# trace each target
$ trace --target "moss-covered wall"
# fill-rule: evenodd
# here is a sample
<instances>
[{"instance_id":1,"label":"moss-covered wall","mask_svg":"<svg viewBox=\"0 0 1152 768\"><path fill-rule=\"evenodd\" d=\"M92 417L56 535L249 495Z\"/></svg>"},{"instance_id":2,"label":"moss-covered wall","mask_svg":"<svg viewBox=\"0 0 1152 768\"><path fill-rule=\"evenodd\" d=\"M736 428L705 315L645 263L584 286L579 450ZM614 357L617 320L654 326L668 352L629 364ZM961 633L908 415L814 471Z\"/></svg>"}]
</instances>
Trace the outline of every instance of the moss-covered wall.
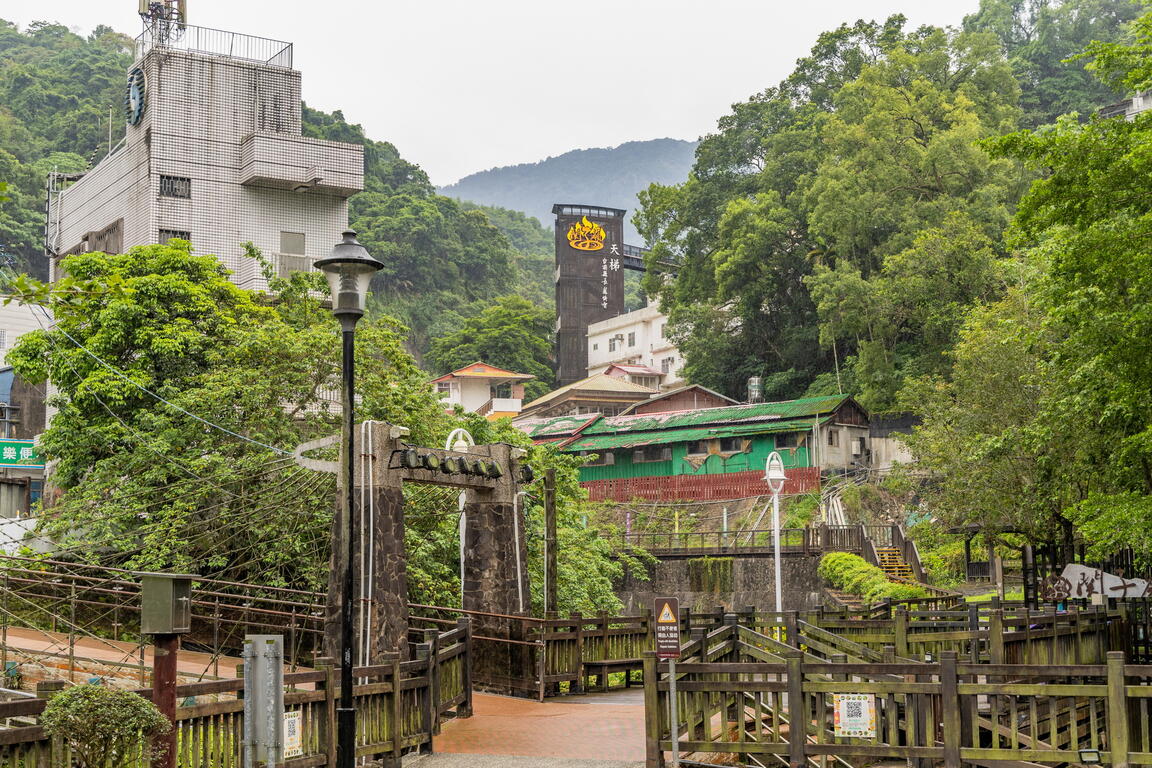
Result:
<instances>
[{"instance_id":1,"label":"moss-covered wall","mask_svg":"<svg viewBox=\"0 0 1152 768\"><path fill-rule=\"evenodd\" d=\"M772 557L738 557L734 558L698 558L660 561L648 568L649 579L645 581L627 573L616 592L629 612L651 609L654 597L678 596L682 605L695 610L710 610L720 605L729 610L752 606L762 610L772 610L774 606L774 566ZM821 582L817 572L819 557L799 554L785 554L781 561L784 610L800 610L819 607Z\"/></svg>"}]
</instances>

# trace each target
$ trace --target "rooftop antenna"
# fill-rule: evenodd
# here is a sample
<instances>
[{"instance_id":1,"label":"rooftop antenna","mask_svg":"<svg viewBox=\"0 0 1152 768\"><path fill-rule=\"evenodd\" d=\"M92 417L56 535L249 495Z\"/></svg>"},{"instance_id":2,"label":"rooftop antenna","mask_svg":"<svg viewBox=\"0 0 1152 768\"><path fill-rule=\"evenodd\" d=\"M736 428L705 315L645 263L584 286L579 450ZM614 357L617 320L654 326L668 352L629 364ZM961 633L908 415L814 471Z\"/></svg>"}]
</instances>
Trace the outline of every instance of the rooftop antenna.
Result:
<instances>
[{"instance_id":1,"label":"rooftop antenna","mask_svg":"<svg viewBox=\"0 0 1152 768\"><path fill-rule=\"evenodd\" d=\"M150 31L154 43L158 45L167 45L170 41L179 40L182 36L187 23L186 6L186 0L139 0L138 12L144 23L146 30Z\"/></svg>"}]
</instances>

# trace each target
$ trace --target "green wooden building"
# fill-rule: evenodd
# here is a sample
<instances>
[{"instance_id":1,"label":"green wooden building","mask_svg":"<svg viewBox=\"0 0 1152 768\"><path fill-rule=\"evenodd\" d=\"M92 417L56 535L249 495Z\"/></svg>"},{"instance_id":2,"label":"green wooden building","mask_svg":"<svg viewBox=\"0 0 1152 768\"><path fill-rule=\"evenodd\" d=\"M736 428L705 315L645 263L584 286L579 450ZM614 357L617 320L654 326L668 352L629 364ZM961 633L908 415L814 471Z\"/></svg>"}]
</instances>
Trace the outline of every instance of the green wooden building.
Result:
<instances>
[{"instance_id":1,"label":"green wooden building","mask_svg":"<svg viewBox=\"0 0 1152 768\"><path fill-rule=\"evenodd\" d=\"M581 471L581 480L594 498L735 498L768 492L762 478L769 453L780 452L790 479L785 492L800 492L818 487L821 472L843 472L868 466L868 415L850 396L831 396L788 401L605 417L594 415L565 416L520 426L538 442L555 443L561 451L590 457Z\"/></svg>"}]
</instances>

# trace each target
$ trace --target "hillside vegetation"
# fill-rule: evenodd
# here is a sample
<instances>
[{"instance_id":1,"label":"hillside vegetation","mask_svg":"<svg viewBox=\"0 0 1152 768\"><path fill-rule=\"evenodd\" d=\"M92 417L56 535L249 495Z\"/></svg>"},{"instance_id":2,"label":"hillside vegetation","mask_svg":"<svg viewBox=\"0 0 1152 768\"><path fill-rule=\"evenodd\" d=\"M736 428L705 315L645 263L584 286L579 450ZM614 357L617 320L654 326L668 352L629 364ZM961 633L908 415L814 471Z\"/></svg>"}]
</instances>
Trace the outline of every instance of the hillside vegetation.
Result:
<instances>
[{"instance_id":1,"label":"hillside vegetation","mask_svg":"<svg viewBox=\"0 0 1152 768\"><path fill-rule=\"evenodd\" d=\"M629 218L638 206L637 194L651 183L674 184L686 180L692 165L696 142L664 138L655 140L627 142L616 147L576 150L537 162L495 168L467 176L455 183L439 189L440 193L454 198L521 211L551 226L553 204L558 203L585 203L629 210L625 232L626 242L637 245L644 244Z\"/></svg>"}]
</instances>

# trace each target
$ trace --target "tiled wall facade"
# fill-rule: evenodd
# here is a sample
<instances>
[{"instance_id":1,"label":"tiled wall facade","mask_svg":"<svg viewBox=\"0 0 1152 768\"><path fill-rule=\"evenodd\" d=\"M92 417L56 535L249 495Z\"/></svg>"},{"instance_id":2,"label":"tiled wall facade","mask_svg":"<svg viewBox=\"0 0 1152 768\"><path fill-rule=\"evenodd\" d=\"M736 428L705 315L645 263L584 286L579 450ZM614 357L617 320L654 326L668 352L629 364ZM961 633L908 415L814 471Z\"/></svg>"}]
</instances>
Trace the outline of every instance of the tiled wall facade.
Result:
<instances>
[{"instance_id":1,"label":"tiled wall facade","mask_svg":"<svg viewBox=\"0 0 1152 768\"><path fill-rule=\"evenodd\" d=\"M138 64L146 76L146 107L140 124L128 127L125 146L65 191L60 199L61 233L58 244L61 252L85 249L84 237L122 217L124 221L124 247L158 242L161 232L190 233L195 253L216 255L241 287L259 289L267 287L256 262L244 257L243 243L250 240L275 264L281 250L281 232L303 233L303 254L310 262L327 255L347 225L348 197L363 186L363 156L361 146L301 138L300 74L294 70L216 56L154 48ZM161 176L190 179L187 198L161 194Z\"/></svg>"}]
</instances>

